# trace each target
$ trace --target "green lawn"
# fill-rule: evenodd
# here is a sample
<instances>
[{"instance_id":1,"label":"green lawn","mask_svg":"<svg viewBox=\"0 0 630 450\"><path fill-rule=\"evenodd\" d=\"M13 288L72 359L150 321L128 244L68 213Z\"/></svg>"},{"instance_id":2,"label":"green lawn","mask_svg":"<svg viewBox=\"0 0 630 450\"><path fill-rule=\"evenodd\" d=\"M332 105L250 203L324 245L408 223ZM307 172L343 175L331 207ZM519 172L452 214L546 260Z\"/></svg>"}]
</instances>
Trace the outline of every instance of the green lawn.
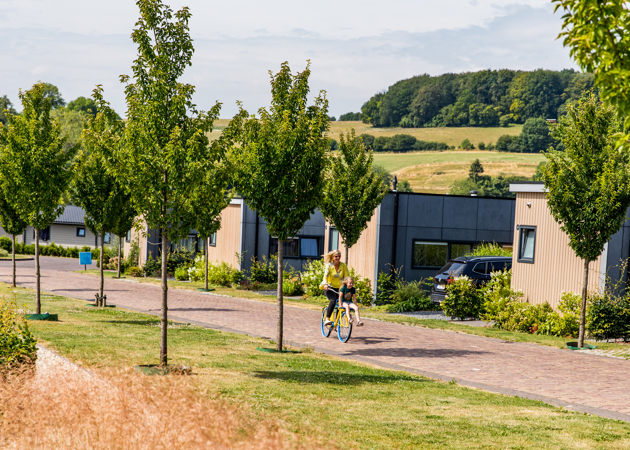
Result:
<instances>
[{"instance_id":1,"label":"green lawn","mask_svg":"<svg viewBox=\"0 0 630 450\"><path fill-rule=\"evenodd\" d=\"M621 449L630 447L630 424L568 411L538 402L488 393L394 371L384 370L306 351L281 354L261 352L256 347L272 347L268 342L246 336L225 333L181 323L172 323L169 332L169 354L172 362L194 367L194 381L204 395L224 399L245 407L254 418L276 418L290 431L304 436L327 436L336 433L336 424L344 424L345 433L338 433L340 447L362 448L427 448L566 449L581 448ZM152 316L116 309L97 309L85 306L85 302L45 294L42 300L47 311L59 314L60 322L31 322L30 326L39 341L88 367L128 367L135 364L155 363L158 355L160 329L158 319ZM32 308L34 301L33 291L19 288L12 290L2 283L0 295L15 295L19 304Z\"/></svg>"}]
</instances>

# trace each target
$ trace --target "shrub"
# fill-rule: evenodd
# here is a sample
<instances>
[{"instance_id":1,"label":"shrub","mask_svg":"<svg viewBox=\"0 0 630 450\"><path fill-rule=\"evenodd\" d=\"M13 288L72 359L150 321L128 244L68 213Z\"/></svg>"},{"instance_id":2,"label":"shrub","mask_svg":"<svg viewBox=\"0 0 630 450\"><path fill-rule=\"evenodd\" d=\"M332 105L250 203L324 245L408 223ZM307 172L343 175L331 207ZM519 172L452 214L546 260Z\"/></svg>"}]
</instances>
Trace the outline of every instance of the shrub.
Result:
<instances>
[{"instance_id":1,"label":"shrub","mask_svg":"<svg viewBox=\"0 0 630 450\"><path fill-rule=\"evenodd\" d=\"M363 278L356 274L355 273L353 268L349 269L351 275L354 279L354 284L356 292L357 303L363 305L371 305L373 301L373 293L372 289L371 282L368 278Z\"/></svg>"},{"instance_id":2,"label":"shrub","mask_svg":"<svg viewBox=\"0 0 630 450\"><path fill-rule=\"evenodd\" d=\"M211 284L223 286L230 286L233 284L237 284L242 280L244 276L243 272L235 269L231 266L224 262L208 263L208 280ZM196 282L203 281L205 277L205 264L204 257L201 255L195 259L193 266L188 269L188 272L190 280Z\"/></svg>"},{"instance_id":3,"label":"shrub","mask_svg":"<svg viewBox=\"0 0 630 450\"><path fill-rule=\"evenodd\" d=\"M447 285L446 296L441 305L446 315L462 319L469 318L479 318L484 311L484 305L482 293L468 277L463 276L455 278L451 284Z\"/></svg>"},{"instance_id":4,"label":"shrub","mask_svg":"<svg viewBox=\"0 0 630 450\"><path fill-rule=\"evenodd\" d=\"M323 278L325 266L323 259L318 259L314 260L308 260L304 267L301 277L307 295L312 297L323 296L324 294L322 289L320 289L320 284Z\"/></svg>"},{"instance_id":5,"label":"shrub","mask_svg":"<svg viewBox=\"0 0 630 450\"><path fill-rule=\"evenodd\" d=\"M251 258L252 264L250 271L250 279L252 282L256 282L264 284L277 283L277 256L273 255L268 261L263 254L261 261L253 257Z\"/></svg>"},{"instance_id":6,"label":"shrub","mask_svg":"<svg viewBox=\"0 0 630 450\"><path fill-rule=\"evenodd\" d=\"M460 149L461 148L465 150L470 150L475 149L474 145L472 143L468 138L464 139L460 145Z\"/></svg>"},{"instance_id":7,"label":"shrub","mask_svg":"<svg viewBox=\"0 0 630 450\"><path fill-rule=\"evenodd\" d=\"M143 276L144 272L143 271L140 267L135 266L131 266L127 269L126 273L131 276L135 277L139 277Z\"/></svg>"},{"instance_id":8,"label":"shrub","mask_svg":"<svg viewBox=\"0 0 630 450\"><path fill-rule=\"evenodd\" d=\"M7 257L11 254L8 251L3 248L0 248L0 257Z\"/></svg>"},{"instance_id":9,"label":"shrub","mask_svg":"<svg viewBox=\"0 0 630 450\"><path fill-rule=\"evenodd\" d=\"M395 288L394 279L395 279L393 274L380 271L377 282L377 286L376 305L382 305L391 303L391 294Z\"/></svg>"},{"instance_id":10,"label":"shrub","mask_svg":"<svg viewBox=\"0 0 630 450\"><path fill-rule=\"evenodd\" d=\"M512 257L513 253L511 249L505 249L501 247L501 246L494 242L491 243L483 242L473 248L471 252L466 255L469 256L501 256Z\"/></svg>"},{"instance_id":11,"label":"shrub","mask_svg":"<svg viewBox=\"0 0 630 450\"><path fill-rule=\"evenodd\" d=\"M188 269L194 262L195 258L195 254L186 250L180 250L175 252L169 253L167 260L167 272L170 274L174 274L177 268L182 267Z\"/></svg>"},{"instance_id":12,"label":"shrub","mask_svg":"<svg viewBox=\"0 0 630 450\"><path fill-rule=\"evenodd\" d=\"M0 299L0 371L5 371L14 369L25 364L31 364L36 361L37 355L36 340L30 331L27 322L18 312L15 302L11 300Z\"/></svg>"},{"instance_id":13,"label":"shrub","mask_svg":"<svg viewBox=\"0 0 630 450\"><path fill-rule=\"evenodd\" d=\"M0 248L3 249L8 252L12 252L12 239L6 236L2 236L1 238L0 236Z\"/></svg>"},{"instance_id":14,"label":"shrub","mask_svg":"<svg viewBox=\"0 0 630 450\"><path fill-rule=\"evenodd\" d=\"M130 249L130 251L128 256L126 259L128 267L129 266L138 266L139 264L139 256L140 254L139 241L137 237L131 242Z\"/></svg>"},{"instance_id":15,"label":"shrub","mask_svg":"<svg viewBox=\"0 0 630 450\"><path fill-rule=\"evenodd\" d=\"M174 274L176 279L180 281L185 281L189 280L189 277L188 268L183 266L181 266L176 269Z\"/></svg>"},{"instance_id":16,"label":"shrub","mask_svg":"<svg viewBox=\"0 0 630 450\"><path fill-rule=\"evenodd\" d=\"M587 309L587 323L586 328L590 336L599 339L623 339L626 343L630 338L630 296L626 293L623 295L616 295L612 292L608 292L602 295L592 295L590 299L590 303Z\"/></svg>"},{"instance_id":17,"label":"shrub","mask_svg":"<svg viewBox=\"0 0 630 450\"><path fill-rule=\"evenodd\" d=\"M387 312L401 312L422 311L439 309L439 306L435 305L430 299L426 291L423 287L427 281L415 281L407 282L403 279L397 279L394 283L394 288L390 296L391 305L388 305Z\"/></svg>"},{"instance_id":18,"label":"shrub","mask_svg":"<svg viewBox=\"0 0 630 450\"><path fill-rule=\"evenodd\" d=\"M150 254L142 268L143 274L146 276L160 276L161 266L160 262L156 259Z\"/></svg>"}]
</instances>

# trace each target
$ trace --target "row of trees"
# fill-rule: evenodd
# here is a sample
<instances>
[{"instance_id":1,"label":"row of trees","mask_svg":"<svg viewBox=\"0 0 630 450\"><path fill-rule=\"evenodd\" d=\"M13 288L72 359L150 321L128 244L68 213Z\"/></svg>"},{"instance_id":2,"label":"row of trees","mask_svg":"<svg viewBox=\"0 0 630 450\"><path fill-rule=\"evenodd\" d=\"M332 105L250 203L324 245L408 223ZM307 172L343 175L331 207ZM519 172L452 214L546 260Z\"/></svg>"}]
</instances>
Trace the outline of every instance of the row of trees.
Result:
<instances>
[{"instance_id":1,"label":"row of trees","mask_svg":"<svg viewBox=\"0 0 630 450\"><path fill-rule=\"evenodd\" d=\"M355 244L387 190L382 178L371 169L372 157L352 131L340 137L340 153L328 153L330 142L324 133L329 129L328 104L323 90L308 106L310 63L304 71L293 75L285 62L277 74L271 73L272 107L258 109L258 116L250 114L241 107L219 139L210 143L207 136L218 116L221 104L217 102L208 112L199 110L192 101L195 87L178 81L191 62L194 51L188 25L191 15L186 7L174 13L158 0L137 0L140 16L131 37L138 47L138 55L132 66L133 76L122 75L121 80L125 85L127 119L123 122L104 99L100 86L95 89L93 97L97 112L88 121L82 133L83 148L67 147L60 123L50 116L54 100L44 95L45 87L42 82L20 95L24 108L22 115L7 113L8 126L0 129L0 193L17 218L39 230L51 223L64 208L59 203L71 180L78 203L86 209L86 225L102 236L106 230L122 236L135 216L140 216L150 229L158 231L161 242L161 284L162 288L160 364L167 364L168 285L167 280L168 242L183 238L195 227L204 238L212 235L220 226L220 213L230 202L232 185L265 220L270 234L278 237L278 330L277 349L282 351L283 331L283 243L296 235L318 206L339 231L347 248ZM39 311L39 265L37 261L37 301ZM39 236L35 236L37 260ZM79 155L70 163L77 150Z\"/></svg>"},{"instance_id":2,"label":"row of trees","mask_svg":"<svg viewBox=\"0 0 630 450\"><path fill-rule=\"evenodd\" d=\"M455 74L446 74L434 77L425 74L397 82L385 92L378 93L361 106L362 121L378 127L394 127L478 126L483 127L506 126L510 123L521 123L530 118L555 119L566 112L567 105L579 99L582 93L593 86L593 75L578 73L571 69L562 71L538 70L529 72L503 69Z\"/></svg>"}]
</instances>

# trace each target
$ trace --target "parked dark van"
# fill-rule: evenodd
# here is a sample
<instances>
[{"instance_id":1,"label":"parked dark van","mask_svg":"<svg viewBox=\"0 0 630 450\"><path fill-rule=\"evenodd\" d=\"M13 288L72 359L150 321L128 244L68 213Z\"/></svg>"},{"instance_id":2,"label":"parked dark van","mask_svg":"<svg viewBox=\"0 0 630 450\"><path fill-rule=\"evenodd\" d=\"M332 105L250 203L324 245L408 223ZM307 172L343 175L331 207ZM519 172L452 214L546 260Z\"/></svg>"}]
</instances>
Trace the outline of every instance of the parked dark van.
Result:
<instances>
[{"instance_id":1,"label":"parked dark van","mask_svg":"<svg viewBox=\"0 0 630 450\"><path fill-rule=\"evenodd\" d=\"M453 279L465 275L478 285L482 285L491 279L491 273L497 271L508 270L512 267L512 257L482 256L484 257L459 257L448 261L446 265L440 269L436 275L432 278L433 284L430 297L432 302L436 303L440 303L444 300L446 293L446 286L451 283Z\"/></svg>"}]
</instances>

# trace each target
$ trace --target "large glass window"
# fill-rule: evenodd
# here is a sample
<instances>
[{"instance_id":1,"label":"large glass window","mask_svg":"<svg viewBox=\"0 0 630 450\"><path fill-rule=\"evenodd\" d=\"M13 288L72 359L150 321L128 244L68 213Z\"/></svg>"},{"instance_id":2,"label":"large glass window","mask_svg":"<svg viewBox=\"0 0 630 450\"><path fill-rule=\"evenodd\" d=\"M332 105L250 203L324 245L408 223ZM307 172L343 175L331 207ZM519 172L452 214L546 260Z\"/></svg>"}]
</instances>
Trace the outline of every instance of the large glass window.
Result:
<instances>
[{"instance_id":1,"label":"large glass window","mask_svg":"<svg viewBox=\"0 0 630 450\"><path fill-rule=\"evenodd\" d=\"M321 238L315 237L296 237L291 240L285 241L283 245L283 257L293 257L314 258L320 256L319 243ZM278 242L277 238L270 238L270 256L278 253Z\"/></svg>"},{"instance_id":2,"label":"large glass window","mask_svg":"<svg viewBox=\"0 0 630 450\"><path fill-rule=\"evenodd\" d=\"M131 238L131 231L130 229L127 233L126 238L125 236L125 240L128 244L130 242Z\"/></svg>"},{"instance_id":3,"label":"large glass window","mask_svg":"<svg viewBox=\"0 0 630 450\"><path fill-rule=\"evenodd\" d=\"M453 259L459 257L464 256L471 252L472 248L472 245L468 243L463 244L461 243L453 243L452 242L451 247L450 259Z\"/></svg>"},{"instance_id":4,"label":"large glass window","mask_svg":"<svg viewBox=\"0 0 630 450\"><path fill-rule=\"evenodd\" d=\"M209 245L212 246L216 246L216 232L209 237Z\"/></svg>"},{"instance_id":5,"label":"large glass window","mask_svg":"<svg viewBox=\"0 0 630 450\"><path fill-rule=\"evenodd\" d=\"M519 226L519 241L518 258L518 262L529 263L534 263L535 249L536 227L530 226Z\"/></svg>"},{"instance_id":6,"label":"large glass window","mask_svg":"<svg viewBox=\"0 0 630 450\"><path fill-rule=\"evenodd\" d=\"M330 228L328 252L339 249L339 234L338 230L332 227Z\"/></svg>"},{"instance_id":7,"label":"large glass window","mask_svg":"<svg viewBox=\"0 0 630 450\"><path fill-rule=\"evenodd\" d=\"M444 242L433 242L415 241L414 244L412 265L416 267L434 267L438 268L442 267L446 264L448 257L448 243Z\"/></svg>"}]
</instances>

